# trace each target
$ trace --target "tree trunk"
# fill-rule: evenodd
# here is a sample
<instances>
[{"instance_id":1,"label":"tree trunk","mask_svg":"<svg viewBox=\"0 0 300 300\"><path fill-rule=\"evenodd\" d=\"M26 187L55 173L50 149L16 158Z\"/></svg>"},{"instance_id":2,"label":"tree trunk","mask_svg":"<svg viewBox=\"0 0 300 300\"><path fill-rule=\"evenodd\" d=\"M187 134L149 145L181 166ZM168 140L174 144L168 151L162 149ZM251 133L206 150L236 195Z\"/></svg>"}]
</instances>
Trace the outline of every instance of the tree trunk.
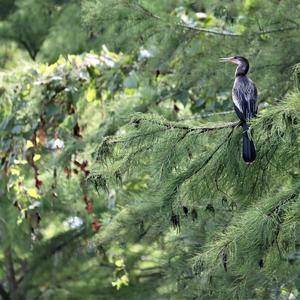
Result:
<instances>
[{"instance_id":1,"label":"tree trunk","mask_svg":"<svg viewBox=\"0 0 300 300\"><path fill-rule=\"evenodd\" d=\"M19 295L17 290L18 288L18 284L16 279L14 267L13 262L12 252L10 247L8 247L5 251L5 260L4 265L5 263L6 278L8 283L9 295L9 299L16 300L24 300L24 297Z\"/></svg>"}]
</instances>

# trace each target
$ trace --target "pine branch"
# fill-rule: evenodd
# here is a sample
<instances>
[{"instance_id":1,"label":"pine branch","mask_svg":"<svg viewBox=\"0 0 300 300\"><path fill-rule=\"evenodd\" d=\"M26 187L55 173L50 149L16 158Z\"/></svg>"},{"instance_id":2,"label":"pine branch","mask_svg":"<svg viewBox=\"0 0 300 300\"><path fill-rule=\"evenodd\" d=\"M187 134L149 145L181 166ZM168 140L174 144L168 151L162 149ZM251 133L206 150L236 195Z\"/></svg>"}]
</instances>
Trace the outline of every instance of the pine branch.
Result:
<instances>
[{"instance_id":1,"label":"pine branch","mask_svg":"<svg viewBox=\"0 0 300 300\"><path fill-rule=\"evenodd\" d=\"M200 165L198 161L197 161L186 171L181 174L175 178L171 184L166 192L165 196L163 199L163 206L165 206L169 204L169 200L173 198L176 194L179 188L185 181L189 179L193 176L201 171L211 160L214 156L230 138L231 137L233 133L235 128L239 125L239 121L235 125L235 126L231 126L230 125L231 129L229 133L226 137L212 152Z\"/></svg>"},{"instance_id":2,"label":"pine branch","mask_svg":"<svg viewBox=\"0 0 300 300\"><path fill-rule=\"evenodd\" d=\"M232 114L234 111L235 110L231 110L229 111L225 111L212 113L202 114L194 116L192 116L188 118L182 118L178 120L180 121L195 120L199 119L212 117L215 116L220 116Z\"/></svg>"},{"instance_id":3,"label":"pine branch","mask_svg":"<svg viewBox=\"0 0 300 300\"><path fill-rule=\"evenodd\" d=\"M206 33L215 35L228 36L240 36L240 34L237 34L226 31L218 31L211 29L196 27L187 25L183 23L176 23L175 26L193 31ZM160 21L164 21L165 22L160 16L154 14L149 10L145 8L145 7L138 3L135 3L135 6L139 8L141 10L148 16Z\"/></svg>"},{"instance_id":4,"label":"pine branch","mask_svg":"<svg viewBox=\"0 0 300 300\"><path fill-rule=\"evenodd\" d=\"M284 221L284 215L288 210L288 206L296 202L300 194L300 187L296 185L295 189L280 195L275 202L270 205L265 198L259 205L255 204L255 214L252 207L241 216L238 216L236 220L227 228L225 233L220 236L220 238L210 243L204 253L200 254L194 258L195 262L194 266L197 270L197 265L201 266L204 261L213 268L218 266L213 264L223 253L231 248L235 249L238 240L241 246L242 244L241 240L247 236L247 240L251 240L252 245L257 244L263 245L262 238L265 235L259 230L267 230L265 225L268 224L268 220L270 220L269 224L272 224L272 238L268 238L268 243L264 245L266 252L275 243L277 248L279 249L279 255L281 255L280 248L278 244L278 238L281 226ZM247 243L242 250L240 246L239 251L248 251L250 247ZM262 228L259 228L259 222ZM254 237L252 241L250 237Z\"/></svg>"},{"instance_id":5,"label":"pine branch","mask_svg":"<svg viewBox=\"0 0 300 300\"><path fill-rule=\"evenodd\" d=\"M241 37L245 34L234 33L227 31L219 31L211 29L192 26L180 22L175 24L176 27L179 27L187 30L192 31L199 33L205 33L213 35L225 36L234 37ZM287 31L296 30L300 29L300 26L291 26L287 27L284 27L266 30L262 30L257 32L254 32L253 35L261 35ZM164 21L165 22L160 16L154 14L139 3L135 3L135 6L139 8L141 10L148 16L160 21Z\"/></svg>"},{"instance_id":6,"label":"pine branch","mask_svg":"<svg viewBox=\"0 0 300 300\"><path fill-rule=\"evenodd\" d=\"M191 127L186 125L182 125L169 122L154 120L143 118L136 118L131 122L137 124L141 121L149 122L150 123L164 127L167 129L175 129L184 130L188 132L195 132L202 133L210 131L214 131L223 129L228 128L232 128L236 127L242 123L239 121L224 123L217 124L213 126L207 126Z\"/></svg>"},{"instance_id":7,"label":"pine branch","mask_svg":"<svg viewBox=\"0 0 300 300\"><path fill-rule=\"evenodd\" d=\"M178 24L174 24L178 27L192 31L194 31L198 33L207 33L213 35L226 36L235 37L239 37L243 35L241 34L233 33L226 31L219 31L211 29L202 28L198 27L190 26L183 23L176 23Z\"/></svg>"},{"instance_id":8,"label":"pine branch","mask_svg":"<svg viewBox=\"0 0 300 300\"><path fill-rule=\"evenodd\" d=\"M193 175L197 173L203 169L209 162L213 157L225 143L229 140L232 135L234 130L240 123L241 122L231 122L236 124L233 127L231 124L231 130L224 140L223 141L223 142L218 145L215 149L206 159L200 167L196 169L194 174ZM185 179L187 179L191 176L189 176Z\"/></svg>"},{"instance_id":9,"label":"pine branch","mask_svg":"<svg viewBox=\"0 0 300 300\"><path fill-rule=\"evenodd\" d=\"M194 116L192 116L188 118L182 118L178 120L180 121L195 120L199 119L212 117L217 116L229 115L235 112L233 111L235 110L227 110L229 111L224 111L211 113L201 114ZM259 111L264 108L268 107L269 104L267 103L261 103L260 105L259 103L258 111ZM268 67L267 65L264 67Z\"/></svg>"},{"instance_id":10,"label":"pine branch","mask_svg":"<svg viewBox=\"0 0 300 300\"><path fill-rule=\"evenodd\" d=\"M241 123L240 121L230 122L225 123L217 124L213 126L209 126L191 127L186 125L182 125L164 121L152 120L144 118L136 118L131 122L134 124L139 124L140 121L145 121L153 124L158 125L165 129L169 130L170 129L174 129L186 131L184 137L189 133L193 132L198 133L204 133L212 131L216 131L228 128L233 128L238 127ZM98 150L99 152L102 148L106 153L109 149L108 147L112 145L126 143L133 140L141 137L142 136L146 136L150 134L152 135L155 132L150 132L152 133L140 134L132 136L128 139L113 139L113 137L106 137L101 144Z\"/></svg>"},{"instance_id":11,"label":"pine branch","mask_svg":"<svg viewBox=\"0 0 300 300\"><path fill-rule=\"evenodd\" d=\"M192 31L208 33L209 34L225 36L237 37L241 37L245 34L231 33L227 31L219 31L208 29L191 26L184 24L180 23L175 25ZM300 28L299 26L291 26L289 27L277 28L268 30L264 30L252 33L254 35L261 35L275 33L288 31L295 30L299 30Z\"/></svg>"},{"instance_id":12,"label":"pine branch","mask_svg":"<svg viewBox=\"0 0 300 300\"><path fill-rule=\"evenodd\" d=\"M288 27L284 27L278 28L268 30L264 30L257 32L252 33L255 35L261 35L274 33L281 32L296 30L299 30L300 28L300 26L292 26Z\"/></svg>"},{"instance_id":13,"label":"pine branch","mask_svg":"<svg viewBox=\"0 0 300 300\"><path fill-rule=\"evenodd\" d=\"M237 121L217 124L212 126L207 126L191 127L186 125L182 125L170 122L154 120L152 120L144 118L134 118L132 121L133 124L137 124L137 125L142 121L148 122L153 124L158 125L168 130L170 129L174 129L186 131L185 135L191 132L202 133L208 132L211 131L216 131L228 128L234 128L240 125L242 123L239 121ZM106 149L109 145L120 144L125 143L129 141L128 139L113 139L113 137L106 137L101 144L100 148L103 147ZM142 136L145 136L150 134L148 133L146 134L140 134L130 137L130 140L133 140ZM153 132L150 133L153 134Z\"/></svg>"}]
</instances>

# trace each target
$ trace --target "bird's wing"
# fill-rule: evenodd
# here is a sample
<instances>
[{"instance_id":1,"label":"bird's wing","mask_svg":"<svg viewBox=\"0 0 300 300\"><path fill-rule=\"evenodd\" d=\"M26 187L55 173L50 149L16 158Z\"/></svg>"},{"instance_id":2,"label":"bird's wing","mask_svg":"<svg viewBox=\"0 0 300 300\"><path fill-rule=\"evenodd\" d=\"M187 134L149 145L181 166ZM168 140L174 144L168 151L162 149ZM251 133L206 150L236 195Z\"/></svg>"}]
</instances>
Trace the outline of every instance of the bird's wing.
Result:
<instances>
[{"instance_id":1,"label":"bird's wing","mask_svg":"<svg viewBox=\"0 0 300 300\"><path fill-rule=\"evenodd\" d=\"M232 91L232 95L233 101L239 116L243 122L250 119L256 115L257 111L257 90L254 84L251 80L246 80L248 81L239 82L235 83L235 84Z\"/></svg>"}]
</instances>

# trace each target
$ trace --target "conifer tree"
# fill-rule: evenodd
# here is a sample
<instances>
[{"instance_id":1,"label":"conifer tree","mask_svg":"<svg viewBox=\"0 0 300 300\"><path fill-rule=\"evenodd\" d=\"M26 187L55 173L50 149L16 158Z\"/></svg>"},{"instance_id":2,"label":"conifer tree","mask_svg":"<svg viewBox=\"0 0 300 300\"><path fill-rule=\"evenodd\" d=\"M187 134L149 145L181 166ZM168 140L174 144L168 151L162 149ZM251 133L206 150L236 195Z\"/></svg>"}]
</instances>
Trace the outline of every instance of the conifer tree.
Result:
<instances>
[{"instance_id":1,"label":"conifer tree","mask_svg":"<svg viewBox=\"0 0 300 300\"><path fill-rule=\"evenodd\" d=\"M151 109L148 114L143 113L133 114L130 121L115 136L104 139L98 150L96 158L99 163L97 175L103 179L95 185L108 189L122 179L126 188L126 181L138 180L146 188L140 188L137 193L120 193L121 209L97 240L104 247L117 239L121 243L138 240L149 245L157 245L166 250L163 265L166 280L170 279L173 292L181 299L200 299L267 298L278 297L283 288L293 295L292 290L297 288L299 265L295 262L299 251L297 210L299 199L299 144L298 137L299 92L292 79L291 67L295 66L294 78L298 77L297 66L299 59L292 46L293 41L299 40L299 5L294 1L281 2L273 1L250 1L244 4L237 2L188 4L184 7L177 7L177 3L165 1L85 1L86 23L104 27L104 39L112 48L142 53L147 48L150 54L141 71L155 79L149 85L155 95L161 83L175 82L169 87L166 99L157 95L154 101L159 103L159 111ZM217 65L217 58L228 55L238 53L250 58L253 66L253 76L259 88L261 108L258 118L252 122L253 137L258 149L258 160L252 165L245 165L241 158L240 140L241 130L233 113L226 113L230 108L230 90L229 69ZM109 27L105 17L109 13L110 19L119 20ZM195 117L184 116L188 109L198 113ZM178 102L191 105L186 109L178 108ZM169 100L175 101L172 114ZM222 113L209 113L212 108ZM172 226L177 234L172 233Z\"/></svg>"},{"instance_id":2,"label":"conifer tree","mask_svg":"<svg viewBox=\"0 0 300 300\"><path fill-rule=\"evenodd\" d=\"M82 15L88 32L104 44L101 53L62 56L53 64L35 64L28 70L7 75L1 86L0 126L1 184L0 234L1 266L0 296L5 299L236 299L297 299L299 287L299 137L299 53L294 50L299 41L299 6L296 1L186 1L84 0L82 6ZM250 76L256 81L260 96L259 114L251 123L251 133L257 147L257 158L254 164L246 166L241 156L242 129L233 110L230 96L234 70L218 63L218 57L241 54L249 58L252 67Z\"/></svg>"}]
</instances>

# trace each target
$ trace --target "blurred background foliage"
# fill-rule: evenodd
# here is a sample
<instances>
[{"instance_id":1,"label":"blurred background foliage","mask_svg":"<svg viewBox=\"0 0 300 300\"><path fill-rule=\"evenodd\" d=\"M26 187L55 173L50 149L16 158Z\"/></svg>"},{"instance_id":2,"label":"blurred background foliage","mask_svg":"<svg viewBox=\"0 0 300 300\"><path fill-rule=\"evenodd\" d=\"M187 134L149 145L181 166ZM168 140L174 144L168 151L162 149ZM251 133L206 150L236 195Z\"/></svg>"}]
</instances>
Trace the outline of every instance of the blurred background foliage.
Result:
<instances>
[{"instance_id":1,"label":"blurred background foliage","mask_svg":"<svg viewBox=\"0 0 300 300\"><path fill-rule=\"evenodd\" d=\"M42 1L24 0L5 0L1 2L0 37L5 43L2 50L4 54L12 53L11 47L16 47L23 50L25 59L28 55L33 61L37 59L41 61L53 62L58 58L60 54L79 53L88 50L92 48L96 50L101 48L100 44L96 42L96 38L92 36L89 32L82 27L80 1L64 1L48 0ZM1 66L5 66L5 61L3 61ZM11 63L11 58L6 61Z\"/></svg>"},{"instance_id":2,"label":"blurred background foliage","mask_svg":"<svg viewBox=\"0 0 300 300\"><path fill-rule=\"evenodd\" d=\"M300 3L295 0L200 1L184 0L68 0L0 0L0 156L1 160L0 191L0 294L3 299L282 299L297 299L299 287L299 139L298 102L300 22ZM206 126L237 120L232 112L231 91L234 69L218 63L219 56L244 55L251 61L250 76L256 82L259 92L261 118L253 123L262 157L246 176L246 168L239 159L239 133L234 133L230 144L201 173L196 170L228 133L223 131L206 135L190 135L179 129ZM249 186L236 185L237 180L249 180ZM262 183L251 190L257 177Z\"/></svg>"}]
</instances>

